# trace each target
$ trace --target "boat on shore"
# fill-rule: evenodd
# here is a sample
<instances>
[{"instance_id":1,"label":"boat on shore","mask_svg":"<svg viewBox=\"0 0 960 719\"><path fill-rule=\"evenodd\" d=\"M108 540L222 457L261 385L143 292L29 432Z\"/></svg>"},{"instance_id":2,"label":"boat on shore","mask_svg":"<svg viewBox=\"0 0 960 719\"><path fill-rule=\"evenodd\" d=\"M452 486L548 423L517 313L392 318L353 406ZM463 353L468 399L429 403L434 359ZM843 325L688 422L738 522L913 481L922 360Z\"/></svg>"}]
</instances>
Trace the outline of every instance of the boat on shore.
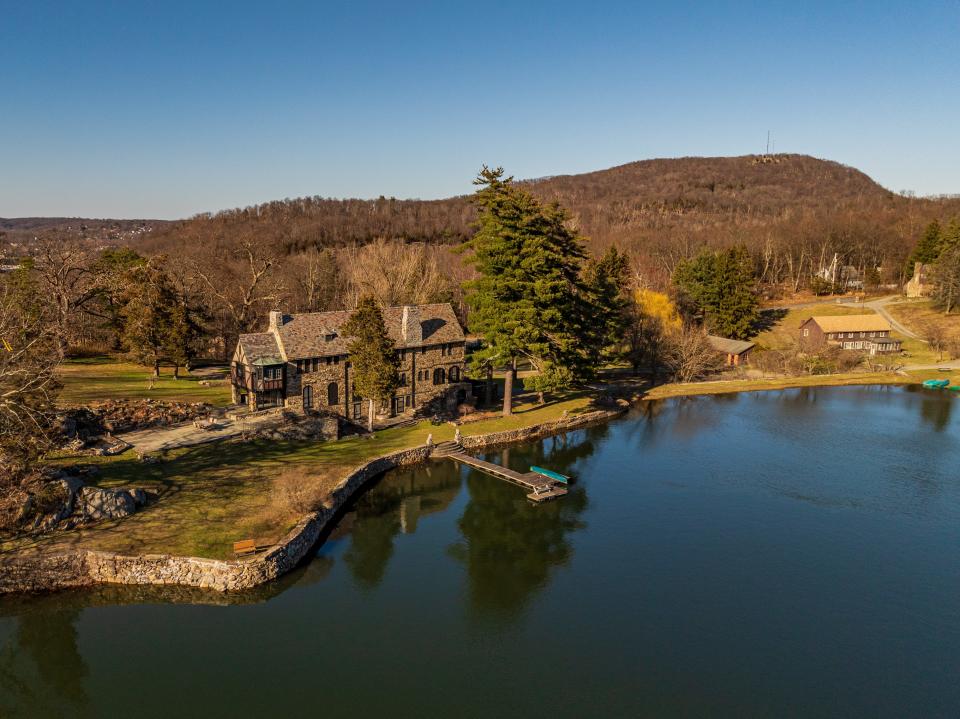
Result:
<instances>
[{"instance_id":1,"label":"boat on shore","mask_svg":"<svg viewBox=\"0 0 960 719\"><path fill-rule=\"evenodd\" d=\"M929 380L925 380L922 384L925 388L932 389L942 389L947 387L951 384L949 379L931 379Z\"/></svg>"}]
</instances>

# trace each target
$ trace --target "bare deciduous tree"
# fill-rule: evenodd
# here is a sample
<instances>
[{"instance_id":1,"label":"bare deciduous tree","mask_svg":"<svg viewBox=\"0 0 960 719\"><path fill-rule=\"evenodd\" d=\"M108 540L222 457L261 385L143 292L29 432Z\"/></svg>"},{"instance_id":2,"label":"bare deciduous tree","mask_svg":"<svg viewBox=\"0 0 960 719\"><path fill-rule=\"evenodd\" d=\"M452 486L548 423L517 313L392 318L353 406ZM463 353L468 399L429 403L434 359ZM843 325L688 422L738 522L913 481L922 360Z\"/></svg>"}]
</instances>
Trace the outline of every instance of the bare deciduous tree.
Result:
<instances>
[{"instance_id":1,"label":"bare deciduous tree","mask_svg":"<svg viewBox=\"0 0 960 719\"><path fill-rule=\"evenodd\" d=\"M57 327L57 352L61 360L65 356L70 338L71 324L80 310L88 310L92 300L102 291L94 268L95 254L76 238L58 233L44 238L35 244L29 263L41 286L50 298L54 311L52 318Z\"/></svg>"},{"instance_id":2,"label":"bare deciduous tree","mask_svg":"<svg viewBox=\"0 0 960 719\"><path fill-rule=\"evenodd\" d=\"M229 351L235 345L237 336L242 333L252 331L259 320L272 306L279 303L284 296L282 283L277 276L278 256L261 248L253 239L244 239L226 261L213 252L195 265L195 273L206 288L207 302L213 316L220 318L221 332L224 337L224 347Z\"/></svg>"},{"instance_id":3,"label":"bare deciduous tree","mask_svg":"<svg viewBox=\"0 0 960 719\"><path fill-rule=\"evenodd\" d=\"M951 338L944 326L935 322L926 322L920 329L921 336L929 345L932 350L938 353L937 362L943 361L944 352L947 348Z\"/></svg>"},{"instance_id":4,"label":"bare deciduous tree","mask_svg":"<svg viewBox=\"0 0 960 719\"><path fill-rule=\"evenodd\" d=\"M408 244L398 241L388 241L381 238L371 244L346 250L343 257L343 264L350 285L351 307L362 295L373 295L384 307L404 304L423 304L446 301L451 298L451 285L440 266L435 255L422 243Z\"/></svg>"},{"instance_id":5,"label":"bare deciduous tree","mask_svg":"<svg viewBox=\"0 0 960 719\"><path fill-rule=\"evenodd\" d=\"M55 394L58 387L54 371L60 363L58 325L55 321L55 309L35 296L28 296L7 280L0 287L0 481L9 482L33 459L48 448L55 416Z\"/></svg>"},{"instance_id":6,"label":"bare deciduous tree","mask_svg":"<svg viewBox=\"0 0 960 719\"><path fill-rule=\"evenodd\" d=\"M711 346L704 329L696 327L684 327L682 330L671 334L666 344L664 360L678 382L692 382L720 369L723 363L721 355Z\"/></svg>"}]
</instances>

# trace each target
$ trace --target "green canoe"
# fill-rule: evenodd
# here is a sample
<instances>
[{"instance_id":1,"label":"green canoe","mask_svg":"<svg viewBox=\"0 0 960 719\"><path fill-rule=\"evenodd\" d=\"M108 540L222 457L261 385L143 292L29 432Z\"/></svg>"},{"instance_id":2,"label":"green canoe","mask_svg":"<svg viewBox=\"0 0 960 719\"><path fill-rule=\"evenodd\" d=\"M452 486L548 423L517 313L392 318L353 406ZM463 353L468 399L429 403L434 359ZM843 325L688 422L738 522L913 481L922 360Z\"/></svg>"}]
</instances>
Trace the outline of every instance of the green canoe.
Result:
<instances>
[{"instance_id":1,"label":"green canoe","mask_svg":"<svg viewBox=\"0 0 960 719\"><path fill-rule=\"evenodd\" d=\"M567 476L554 471L536 466L531 466L530 471L547 477L566 484L571 479Z\"/></svg>"}]
</instances>

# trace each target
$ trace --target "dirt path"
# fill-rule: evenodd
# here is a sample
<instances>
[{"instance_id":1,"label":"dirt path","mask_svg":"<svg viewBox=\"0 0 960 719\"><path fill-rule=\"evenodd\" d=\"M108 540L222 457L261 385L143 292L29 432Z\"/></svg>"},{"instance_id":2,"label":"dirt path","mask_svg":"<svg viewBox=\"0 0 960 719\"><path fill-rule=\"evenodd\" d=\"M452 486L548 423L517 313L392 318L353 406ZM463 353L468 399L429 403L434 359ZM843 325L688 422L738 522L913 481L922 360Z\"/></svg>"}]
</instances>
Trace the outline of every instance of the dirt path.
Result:
<instances>
[{"instance_id":1,"label":"dirt path","mask_svg":"<svg viewBox=\"0 0 960 719\"><path fill-rule=\"evenodd\" d=\"M957 370L960 369L960 360L945 360L935 364L921 364L905 365L902 369L905 371L921 371L926 370L949 369Z\"/></svg>"},{"instance_id":2,"label":"dirt path","mask_svg":"<svg viewBox=\"0 0 960 719\"><path fill-rule=\"evenodd\" d=\"M198 445L204 443L223 440L238 436L243 432L265 424L277 421L277 417L272 415L236 420L222 418L218 419L215 426L210 429L204 429L194 426L191 422L169 427L144 429L118 436L118 438L132 445L137 452L146 453Z\"/></svg>"},{"instance_id":3,"label":"dirt path","mask_svg":"<svg viewBox=\"0 0 960 719\"><path fill-rule=\"evenodd\" d=\"M897 332L907 337L921 341L926 342L923 338L916 334L894 318L886 309L885 306L901 299L900 296L894 295L863 303L865 307L869 307L886 319Z\"/></svg>"}]
</instances>

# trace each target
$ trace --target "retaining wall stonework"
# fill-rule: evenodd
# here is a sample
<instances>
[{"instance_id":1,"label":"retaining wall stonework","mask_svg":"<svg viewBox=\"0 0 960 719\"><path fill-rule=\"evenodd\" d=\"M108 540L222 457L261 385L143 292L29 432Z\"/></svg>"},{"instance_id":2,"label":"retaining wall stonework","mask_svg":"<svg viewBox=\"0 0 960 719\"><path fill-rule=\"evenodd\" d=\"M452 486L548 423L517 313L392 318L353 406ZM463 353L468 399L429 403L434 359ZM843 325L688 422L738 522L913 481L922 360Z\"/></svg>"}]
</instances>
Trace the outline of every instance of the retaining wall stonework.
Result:
<instances>
[{"instance_id":1,"label":"retaining wall stonework","mask_svg":"<svg viewBox=\"0 0 960 719\"><path fill-rule=\"evenodd\" d=\"M227 591L245 590L273 580L296 566L316 543L328 523L355 493L371 479L394 467L419 463L429 459L431 448L423 446L390 454L368 462L347 475L333 492L325 507L302 518L283 540L263 554L236 560L222 560L166 555L123 555L89 550L53 555L16 555L0 559L0 593L45 591L88 586L99 583L138 585L177 585ZM625 407L611 410L601 410L525 428L463 438L462 443L466 450L532 439L571 430L609 419L624 412Z\"/></svg>"}]
</instances>

